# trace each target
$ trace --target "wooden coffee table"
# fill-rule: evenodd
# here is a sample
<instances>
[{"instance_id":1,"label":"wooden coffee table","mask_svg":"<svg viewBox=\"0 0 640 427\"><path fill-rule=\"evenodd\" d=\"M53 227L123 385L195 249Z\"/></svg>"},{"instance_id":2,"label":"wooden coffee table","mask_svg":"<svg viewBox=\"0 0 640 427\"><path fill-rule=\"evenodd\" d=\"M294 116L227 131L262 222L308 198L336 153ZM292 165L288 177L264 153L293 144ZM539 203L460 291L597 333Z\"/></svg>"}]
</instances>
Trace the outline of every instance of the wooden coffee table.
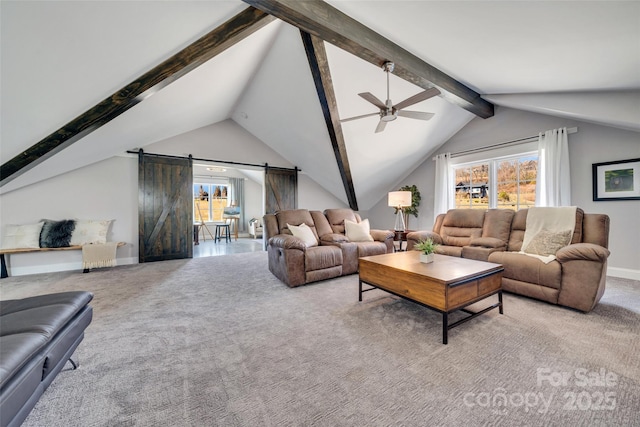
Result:
<instances>
[{"instance_id":1,"label":"wooden coffee table","mask_svg":"<svg viewBox=\"0 0 640 427\"><path fill-rule=\"evenodd\" d=\"M499 308L499 313L503 314L502 288L501 286L503 266L498 264L436 254L434 262L427 264L419 262L419 251L407 251L359 258L359 301L362 301L362 293L378 288L442 313L443 325L443 344L448 344L448 331L461 324L494 308ZM472 312L465 307L497 293L499 302L476 312ZM459 309L470 315L452 324L448 324L448 314ZM363 290L363 282L374 287Z\"/></svg>"}]
</instances>

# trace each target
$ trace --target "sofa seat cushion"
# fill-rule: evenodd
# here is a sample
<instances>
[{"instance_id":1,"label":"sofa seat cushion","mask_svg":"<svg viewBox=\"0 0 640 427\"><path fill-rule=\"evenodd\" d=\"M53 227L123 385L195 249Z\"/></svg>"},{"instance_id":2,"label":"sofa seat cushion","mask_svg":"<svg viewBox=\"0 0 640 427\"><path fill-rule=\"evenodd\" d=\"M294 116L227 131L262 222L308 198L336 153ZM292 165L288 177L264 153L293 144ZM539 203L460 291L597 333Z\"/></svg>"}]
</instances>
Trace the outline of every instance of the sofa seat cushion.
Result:
<instances>
[{"instance_id":1,"label":"sofa seat cushion","mask_svg":"<svg viewBox=\"0 0 640 427\"><path fill-rule=\"evenodd\" d=\"M385 243L376 241L371 242L358 242L356 243L358 251L358 257L364 257L368 256L379 255L387 253L387 247Z\"/></svg>"},{"instance_id":2,"label":"sofa seat cushion","mask_svg":"<svg viewBox=\"0 0 640 427\"><path fill-rule=\"evenodd\" d=\"M33 332L29 333L20 333L3 336L0 337L0 387L4 387L5 383L10 379L40 351L46 345L48 341L42 334Z\"/></svg>"},{"instance_id":3,"label":"sofa seat cushion","mask_svg":"<svg viewBox=\"0 0 640 427\"><path fill-rule=\"evenodd\" d=\"M91 301L93 295L88 292L75 291L37 296L16 300L10 300L0 301L0 339L1 363L0 368L1 384L9 379L36 354L50 342L62 328Z\"/></svg>"},{"instance_id":4,"label":"sofa seat cushion","mask_svg":"<svg viewBox=\"0 0 640 427\"><path fill-rule=\"evenodd\" d=\"M519 281L547 287L555 289L560 289L562 281L562 271L560 263L555 260L546 264L537 258L520 253L508 252L495 252L490 254L488 260L494 263L502 264L504 268L503 277Z\"/></svg>"},{"instance_id":5,"label":"sofa seat cushion","mask_svg":"<svg viewBox=\"0 0 640 427\"><path fill-rule=\"evenodd\" d=\"M461 257L463 248L464 247L458 246L439 245L436 249L436 253L444 255L459 257Z\"/></svg>"},{"instance_id":6,"label":"sofa seat cushion","mask_svg":"<svg viewBox=\"0 0 640 427\"><path fill-rule=\"evenodd\" d=\"M305 271L307 272L325 269L334 267L341 266L343 262L343 258L341 248L334 246L318 246L310 248L306 249L305 262Z\"/></svg>"}]
</instances>

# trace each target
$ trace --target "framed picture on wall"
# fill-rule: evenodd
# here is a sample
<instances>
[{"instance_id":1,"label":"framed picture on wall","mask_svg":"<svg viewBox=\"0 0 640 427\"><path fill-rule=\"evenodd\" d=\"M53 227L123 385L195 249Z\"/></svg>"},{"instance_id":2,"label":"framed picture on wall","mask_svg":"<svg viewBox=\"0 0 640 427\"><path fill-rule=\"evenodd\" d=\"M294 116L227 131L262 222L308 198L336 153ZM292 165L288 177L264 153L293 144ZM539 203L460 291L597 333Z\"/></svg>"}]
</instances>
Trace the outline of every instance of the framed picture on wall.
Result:
<instances>
[{"instance_id":1,"label":"framed picture on wall","mask_svg":"<svg viewBox=\"0 0 640 427\"><path fill-rule=\"evenodd\" d=\"M623 160L593 164L592 166L593 186L593 201L623 200L640 200L640 158L638 159Z\"/></svg>"}]
</instances>

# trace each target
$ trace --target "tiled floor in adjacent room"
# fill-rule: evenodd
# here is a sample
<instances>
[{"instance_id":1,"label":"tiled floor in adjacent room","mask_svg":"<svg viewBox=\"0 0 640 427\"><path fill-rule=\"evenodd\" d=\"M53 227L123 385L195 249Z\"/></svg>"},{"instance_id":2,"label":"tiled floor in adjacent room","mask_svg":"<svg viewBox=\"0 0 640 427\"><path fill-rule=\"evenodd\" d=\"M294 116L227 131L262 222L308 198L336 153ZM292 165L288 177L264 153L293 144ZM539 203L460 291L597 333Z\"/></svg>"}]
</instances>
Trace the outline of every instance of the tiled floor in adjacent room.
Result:
<instances>
[{"instance_id":1,"label":"tiled floor in adjacent room","mask_svg":"<svg viewBox=\"0 0 640 427\"><path fill-rule=\"evenodd\" d=\"M215 243L208 235L206 241L201 237L198 245L194 245L193 258L217 256L229 254L253 252L264 250L264 243L262 238L254 239L250 237L239 237L236 241L233 237L230 242L227 242L223 239Z\"/></svg>"}]
</instances>

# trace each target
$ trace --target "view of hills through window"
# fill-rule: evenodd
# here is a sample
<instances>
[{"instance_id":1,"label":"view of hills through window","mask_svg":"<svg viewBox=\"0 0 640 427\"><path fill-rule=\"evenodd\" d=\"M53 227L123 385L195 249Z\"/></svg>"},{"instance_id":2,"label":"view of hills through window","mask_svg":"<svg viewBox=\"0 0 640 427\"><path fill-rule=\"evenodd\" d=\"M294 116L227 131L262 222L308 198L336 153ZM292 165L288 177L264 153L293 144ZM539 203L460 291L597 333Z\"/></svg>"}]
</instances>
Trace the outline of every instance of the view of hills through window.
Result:
<instances>
[{"instance_id":1,"label":"view of hills through window","mask_svg":"<svg viewBox=\"0 0 640 427\"><path fill-rule=\"evenodd\" d=\"M227 205L227 186L223 185L207 184L198 184L193 184L194 204L194 219L199 222L202 221L223 222L223 210Z\"/></svg>"},{"instance_id":2,"label":"view of hills through window","mask_svg":"<svg viewBox=\"0 0 640 427\"><path fill-rule=\"evenodd\" d=\"M495 202L495 207L517 210L534 206L535 202L536 181L538 168L538 158L534 155L489 161L474 164L455 167L455 190L456 208L489 209L490 205L490 194ZM494 169L495 176L491 176Z\"/></svg>"}]
</instances>

